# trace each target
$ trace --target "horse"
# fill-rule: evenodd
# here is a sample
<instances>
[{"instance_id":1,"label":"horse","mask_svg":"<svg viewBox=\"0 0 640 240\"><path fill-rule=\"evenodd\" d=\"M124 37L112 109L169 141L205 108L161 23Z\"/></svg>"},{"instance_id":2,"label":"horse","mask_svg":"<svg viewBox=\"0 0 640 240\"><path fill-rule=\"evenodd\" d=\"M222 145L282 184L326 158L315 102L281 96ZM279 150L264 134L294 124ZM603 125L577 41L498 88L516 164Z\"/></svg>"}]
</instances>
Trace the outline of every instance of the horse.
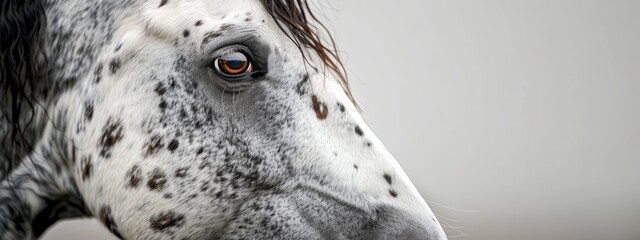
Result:
<instances>
[{"instance_id":1,"label":"horse","mask_svg":"<svg viewBox=\"0 0 640 240\"><path fill-rule=\"evenodd\" d=\"M330 33L305 0L110 0L24 0L6 0L1 3L0 32L1 81L0 110L0 239L35 239L58 220L79 217L97 217L115 236L124 239L448 239L432 211L398 163L365 123L351 93L342 62Z\"/></svg>"}]
</instances>

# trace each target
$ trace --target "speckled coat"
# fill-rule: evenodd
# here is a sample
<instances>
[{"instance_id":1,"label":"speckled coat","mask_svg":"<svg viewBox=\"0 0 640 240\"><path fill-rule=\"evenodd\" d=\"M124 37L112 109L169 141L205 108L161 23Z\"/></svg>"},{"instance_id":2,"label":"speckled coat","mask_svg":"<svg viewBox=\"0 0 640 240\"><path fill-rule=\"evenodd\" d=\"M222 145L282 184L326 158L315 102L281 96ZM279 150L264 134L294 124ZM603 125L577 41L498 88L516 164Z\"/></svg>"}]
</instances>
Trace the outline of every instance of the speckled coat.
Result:
<instances>
[{"instance_id":1,"label":"speckled coat","mask_svg":"<svg viewBox=\"0 0 640 240\"><path fill-rule=\"evenodd\" d=\"M45 104L28 115L33 121L28 130L33 151L19 158L3 157L0 191L0 239L29 239L37 237L58 219L82 216L96 216L116 236L126 239L447 239L430 209L396 161L368 128L337 78L329 72L315 70L266 9L266 1L246 0L178 0L118 1L75 0L40 2L46 22L42 35L44 57L41 64L47 66L48 87L33 94ZM253 67L259 70L239 81L218 75L211 63L231 48L250 52ZM3 119L0 133L7 135L7 121ZM2 152L11 152L10 145L4 143ZM3 114L11 107L5 104Z\"/></svg>"}]
</instances>

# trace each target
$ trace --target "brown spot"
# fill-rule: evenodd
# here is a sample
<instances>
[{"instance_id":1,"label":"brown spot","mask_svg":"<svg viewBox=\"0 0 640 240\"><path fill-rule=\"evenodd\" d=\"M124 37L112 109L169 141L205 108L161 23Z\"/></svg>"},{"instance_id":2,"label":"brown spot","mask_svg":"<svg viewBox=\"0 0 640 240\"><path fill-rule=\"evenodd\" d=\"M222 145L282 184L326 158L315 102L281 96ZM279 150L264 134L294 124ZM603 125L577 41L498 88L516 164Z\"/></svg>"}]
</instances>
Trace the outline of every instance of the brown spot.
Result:
<instances>
[{"instance_id":1,"label":"brown spot","mask_svg":"<svg viewBox=\"0 0 640 240\"><path fill-rule=\"evenodd\" d=\"M161 7L165 5L168 1L169 0L161 0L159 7Z\"/></svg>"},{"instance_id":2,"label":"brown spot","mask_svg":"<svg viewBox=\"0 0 640 240\"><path fill-rule=\"evenodd\" d=\"M210 42L209 41L222 35L222 33L220 32L207 32L206 34L205 32L204 38L202 42L202 45L205 45Z\"/></svg>"},{"instance_id":3,"label":"brown spot","mask_svg":"<svg viewBox=\"0 0 640 240\"><path fill-rule=\"evenodd\" d=\"M356 125L354 129L355 133L359 135L359 136L363 136L364 134L361 128L357 125Z\"/></svg>"},{"instance_id":4,"label":"brown spot","mask_svg":"<svg viewBox=\"0 0 640 240\"><path fill-rule=\"evenodd\" d=\"M107 229L109 229L112 233L120 238L122 238L122 237L118 231L115 223L112 216L111 210L109 206L104 206L100 209L99 213L99 217L100 219Z\"/></svg>"},{"instance_id":5,"label":"brown spot","mask_svg":"<svg viewBox=\"0 0 640 240\"><path fill-rule=\"evenodd\" d=\"M188 168L184 167L186 168L180 168L175 171L175 177L182 178L186 177L187 176L187 172Z\"/></svg>"},{"instance_id":6,"label":"brown spot","mask_svg":"<svg viewBox=\"0 0 640 240\"><path fill-rule=\"evenodd\" d=\"M203 22L201 21L203 20L199 20L195 22L195 26L201 26Z\"/></svg>"},{"instance_id":7,"label":"brown spot","mask_svg":"<svg viewBox=\"0 0 640 240\"><path fill-rule=\"evenodd\" d=\"M187 37L191 34L190 33L188 30L184 30L182 34L184 38L185 37Z\"/></svg>"},{"instance_id":8,"label":"brown spot","mask_svg":"<svg viewBox=\"0 0 640 240\"><path fill-rule=\"evenodd\" d=\"M202 184L200 188L200 191L203 192L207 191L209 188L209 184L205 182L205 183Z\"/></svg>"},{"instance_id":9,"label":"brown spot","mask_svg":"<svg viewBox=\"0 0 640 240\"><path fill-rule=\"evenodd\" d=\"M327 118L328 113L328 109L326 105L318 100L316 95L313 95L311 96L312 100L312 105L318 119L323 120Z\"/></svg>"},{"instance_id":10,"label":"brown spot","mask_svg":"<svg viewBox=\"0 0 640 240\"><path fill-rule=\"evenodd\" d=\"M91 157L92 156L88 155L84 157L83 157L81 161L82 176L82 180L85 181L91 176L92 172L92 168L93 168L92 164Z\"/></svg>"},{"instance_id":11,"label":"brown spot","mask_svg":"<svg viewBox=\"0 0 640 240\"><path fill-rule=\"evenodd\" d=\"M383 177L388 184L392 184L392 180L391 176L385 173L383 176Z\"/></svg>"},{"instance_id":12,"label":"brown spot","mask_svg":"<svg viewBox=\"0 0 640 240\"><path fill-rule=\"evenodd\" d=\"M110 156L110 152L111 148L123 138L123 135L121 123L118 121L114 122L109 118L106 125L105 125L103 134L99 140L98 145L102 147L100 152L100 156L107 158L111 157Z\"/></svg>"},{"instance_id":13,"label":"brown spot","mask_svg":"<svg viewBox=\"0 0 640 240\"><path fill-rule=\"evenodd\" d=\"M196 155L199 155L203 153L204 149L205 148L201 147L197 150Z\"/></svg>"},{"instance_id":14,"label":"brown spot","mask_svg":"<svg viewBox=\"0 0 640 240\"><path fill-rule=\"evenodd\" d=\"M128 171L127 176L128 180L126 186L129 187L133 188L137 188L142 180L142 173L141 168L137 165L135 165Z\"/></svg>"},{"instance_id":15,"label":"brown spot","mask_svg":"<svg viewBox=\"0 0 640 240\"><path fill-rule=\"evenodd\" d=\"M227 30L232 26L229 24L222 24L219 29L220 33L221 31L225 31Z\"/></svg>"},{"instance_id":16,"label":"brown spot","mask_svg":"<svg viewBox=\"0 0 640 240\"><path fill-rule=\"evenodd\" d=\"M94 72L95 75L101 75L102 70L103 68L103 64L101 63L99 63L96 68Z\"/></svg>"},{"instance_id":17,"label":"brown spot","mask_svg":"<svg viewBox=\"0 0 640 240\"><path fill-rule=\"evenodd\" d=\"M307 93L307 83L309 79L309 78L308 74L305 74L304 78L298 83L296 85L296 92L301 96Z\"/></svg>"},{"instance_id":18,"label":"brown spot","mask_svg":"<svg viewBox=\"0 0 640 240\"><path fill-rule=\"evenodd\" d=\"M159 82L156 87L154 91L159 95L163 95L166 91L166 88L165 88L163 83L161 82Z\"/></svg>"},{"instance_id":19,"label":"brown spot","mask_svg":"<svg viewBox=\"0 0 640 240\"><path fill-rule=\"evenodd\" d=\"M356 169L358 169L358 165L354 164L353 167Z\"/></svg>"},{"instance_id":20,"label":"brown spot","mask_svg":"<svg viewBox=\"0 0 640 240\"><path fill-rule=\"evenodd\" d=\"M121 63L119 59L113 59L110 63L110 70L111 74L115 74L119 69L121 67Z\"/></svg>"},{"instance_id":21,"label":"brown spot","mask_svg":"<svg viewBox=\"0 0 640 240\"><path fill-rule=\"evenodd\" d=\"M162 111L164 111L168 105L168 103L163 99L161 99L161 101L158 106Z\"/></svg>"},{"instance_id":22,"label":"brown spot","mask_svg":"<svg viewBox=\"0 0 640 240\"><path fill-rule=\"evenodd\" d=\"M389 191L389 192L392 197L396 198L398 195L396 191L392 190Z\"/></svg>"},{"instance_id":23,"label":"brown spot","mask_svg":"<svg viewBox=\"0 0 640 240\"><path fill-rule=\"evenodd\" d=\"M176 139L174 139L167 145L167 149L171 151L172 152L178 148L179 144L178 140Z\"/></svg>"},{"instance_id":24,"label":"brown spot","mask_svg":"<svg viewBox=\"0 0 640 240\"><path fill-rule=\"evenodd\" d=\"M145 156L145 157L157 153L163 146L164 148L164 144L162 144L162 139L160 136L156 135L152 136L149 142L145 144L144 148L146 149Z\"/></svg>"},{"instance_id":25,"label":"brown spot","mask_svg":"<svg viewBox=\"0 0 640 240\"><path fill-rule=\"evenodd\" d=\"M248 17L244 19L246 20L244 21L248 22L252 20L252 19Z\"/></svg>"},{"instance_id":26,"label":"brown spot","mask_svg":"<svg viewBox=\"0 0 640 240\"><path fill-rule=\"evenodd\" d=\"M337 105L339 109L341 112L345 112L345 107L342 103L338 102Z\"/></svg>"},{"instance_id":27,"label":"brown spot","mask_svg":"<svg viewBox=\"0 0 640 240\"><path fill-rule=\"evenodd\" d=\"M167 181L165 174L160 169L156 168L151 173L148 180L147 185L151 190L154 190L161 191L164 187Z\"/></svg>"},{"instance_id":28,"label":"brown spot","mask_svg":"<svg viewBox=\"0 0 640 240\"><path fill-rule=\"evenodd\" d=\"M95 82L98 83L99 83L101 79L101 75L103 67L103 64L101 63L99 63L96 68L94 72L95 78Z\"/></svg>"},{"instance_id":29,"label":"brown spot","mask_svg":"<svg viewBox=\"0 0 640 240\"><path fill-rule=\"evenodd\" d=\"M170 211L166 211L168 212L163 212L151 217L150 220L150 227L156 231L160 231L160 232L164 231L168 228L181 226L184 222L184 215L175 213L176 212Z\"/></svg>"},{"instance_id":30,"label":"brown spot","mask_svg":"<svg viewBox=\"0 0 640 240\"><path fill-rule=\"evenodd\" d=\"M94 107L92 103L88 101L86 101L84 105L84 116L86 120L91 120L93 116L94 111L93 107Z\"/></svg>"}]
</instances>

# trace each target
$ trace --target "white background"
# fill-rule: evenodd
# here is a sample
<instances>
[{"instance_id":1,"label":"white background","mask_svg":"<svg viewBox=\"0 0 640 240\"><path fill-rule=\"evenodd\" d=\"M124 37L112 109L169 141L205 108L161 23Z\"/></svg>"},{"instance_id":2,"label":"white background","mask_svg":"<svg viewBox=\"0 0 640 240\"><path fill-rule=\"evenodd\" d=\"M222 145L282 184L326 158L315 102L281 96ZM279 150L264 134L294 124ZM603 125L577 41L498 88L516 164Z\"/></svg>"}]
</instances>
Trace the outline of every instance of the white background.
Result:
<instances>
[{"instance_id":1,"label":"white background","mask_svg":"<svg viewBox=\"0 0 640 240\"><path fill-rule=\"evenodd\" d=\"M500 1L433 1L331 0L323 15L330 20L339 47L343 52L357 99L363 108L365 118L373 130L395 156L443 222L457 228L444 228L451 239L504 240L565 239L598 240L602 239L639 240L640 233L640 1L593 1L589 0L539 1L506 0ZM50 230L44 239L112 239L95 221L73 221Z\"/></svg>"}]
</instances>

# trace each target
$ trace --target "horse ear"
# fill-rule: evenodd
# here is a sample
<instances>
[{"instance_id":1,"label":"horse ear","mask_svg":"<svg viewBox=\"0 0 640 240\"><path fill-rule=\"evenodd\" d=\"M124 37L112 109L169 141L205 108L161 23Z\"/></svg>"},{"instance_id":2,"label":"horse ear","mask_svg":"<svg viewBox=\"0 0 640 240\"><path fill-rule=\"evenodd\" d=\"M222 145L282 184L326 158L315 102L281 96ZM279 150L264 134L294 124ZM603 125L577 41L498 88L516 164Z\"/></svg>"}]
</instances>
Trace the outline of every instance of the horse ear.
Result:
<instances>
[{"instance_id":1,"label":"horse ear","mask_svg":"<svg viewBox=\"0 0 640 240\"><path fill-rule=\"evenodd\" d=\"M46 23L43 0L3 0L0 4L0 180L4 179L7 175L32 148L28 147L35 141L31 136L25 136L26 130L30 124L34 109L35 93L38 86L42 78L38 75L37 58L41 52L41 33Z\"/></svg>"}]
</instances>

